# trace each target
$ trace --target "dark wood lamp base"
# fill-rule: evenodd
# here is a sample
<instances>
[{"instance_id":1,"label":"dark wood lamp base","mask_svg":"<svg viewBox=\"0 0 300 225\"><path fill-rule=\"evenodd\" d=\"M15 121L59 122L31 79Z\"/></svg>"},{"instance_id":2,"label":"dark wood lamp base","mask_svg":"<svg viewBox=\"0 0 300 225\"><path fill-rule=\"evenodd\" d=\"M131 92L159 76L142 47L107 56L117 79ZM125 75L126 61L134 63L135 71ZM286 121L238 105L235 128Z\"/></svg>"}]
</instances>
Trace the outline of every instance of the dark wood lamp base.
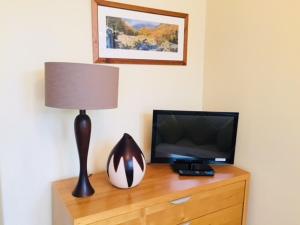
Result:
<instances>
[{"instance_id":1,"label":"dark wood lamp base","mask_svg":"<svg viewBox=\"0 0 300 225\"><path fill-rule=\"evenodd\" d=\"M93 195L95 191L94 190L89 181L89 178L87 172L87 161L89 145L90 140L91 128L91 121L85 110L80 110L80 112L75 119L74 124L75 135L76 139L79 157L80 163L80 170L78 182L73 192L72 193L73 196L78 197L87 197Z\"/></svg>"}]
</instances>

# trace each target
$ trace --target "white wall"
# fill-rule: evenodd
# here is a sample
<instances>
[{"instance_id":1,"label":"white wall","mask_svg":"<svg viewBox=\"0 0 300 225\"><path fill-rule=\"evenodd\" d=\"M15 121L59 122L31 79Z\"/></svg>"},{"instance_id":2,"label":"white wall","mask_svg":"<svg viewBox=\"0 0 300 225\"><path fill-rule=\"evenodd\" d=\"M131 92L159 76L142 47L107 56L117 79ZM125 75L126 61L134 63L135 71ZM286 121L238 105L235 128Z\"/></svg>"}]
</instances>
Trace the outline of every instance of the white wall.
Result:
<instances>
[{"instance_id":1,"label":"white wall","mask_svg":"<svg viewBox=\"0 0 300 225\"><path fill-rule=\"evenodd\" d=\"M236 164L252 173L249 204L249 225L298 225L300 208L300 134L299 130L300 120L300 106L299 102L300 92L300 66L299 62L300 42L300 2L295 0L228 0L224 1L211 0L207 2L207 10L204 88L204 110L240 111L240 120L237 143Z\"/></svg>"},{"instance_id":2,"label":"white wall","mask_svg":"<svg viewBox=\"0 0 300 225\"><path fill-rule=\"evenodd\" d=\"M73 121L77 112L70 110L51 109L44 106L43 81L43 62L49 61L92 62L91 17L91 8L89 0L63 1L30 0L24 1L18 0L0 1L0 77L1 127L0 134L2 182L2 194L5 225L51 225L51 194L50 189L51 181L72 176L77 176L78 170L78 161L73 129ZM107 157L114 144L119 140L124 132L131 133L149 158L151 130L151 113L154 108L169 109L190 109L197 110L202 108L202 80L204 40L205 8L205 0L164 0L129 0L121 2L190 13L188 66L156 66L124 65L120 66L119 108L114 110L88 112L92 118L93 128L90 149L89 167L90 171L98 171L104 169Z\"/></svg>"},{"instance_id":3,"label":"white wall","mask_svg":"<svg viewBox=\"0 0 300 225\"><path fill-rule=\"evenodd\" d=\"M2 199L2 190L1 175L1 170L0 172L0 225L3 225L3 214Z\"/></svg>"}]
</instances>

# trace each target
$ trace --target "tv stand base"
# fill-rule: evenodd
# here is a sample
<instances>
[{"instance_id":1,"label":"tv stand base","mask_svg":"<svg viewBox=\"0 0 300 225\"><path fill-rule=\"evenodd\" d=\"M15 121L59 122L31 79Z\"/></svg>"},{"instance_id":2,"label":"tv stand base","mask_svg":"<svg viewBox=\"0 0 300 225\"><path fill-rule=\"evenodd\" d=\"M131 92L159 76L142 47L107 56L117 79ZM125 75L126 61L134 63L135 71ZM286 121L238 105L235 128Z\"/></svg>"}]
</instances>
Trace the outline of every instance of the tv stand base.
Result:
<instances>
[{"instance_id":1,"label":"tv stand base","mask_svg":"<svg viewBox=\"0 0 300 225\"><path fill-rule=\"evenodd\" d=\"M211 167L207 164L203 164L199 162L188 162L180 161L176 161L172 163L171 166L175 172L176 172L180 175L185 176L214 176L214 171L212 167Z\"/></svg>"}]
</instances>

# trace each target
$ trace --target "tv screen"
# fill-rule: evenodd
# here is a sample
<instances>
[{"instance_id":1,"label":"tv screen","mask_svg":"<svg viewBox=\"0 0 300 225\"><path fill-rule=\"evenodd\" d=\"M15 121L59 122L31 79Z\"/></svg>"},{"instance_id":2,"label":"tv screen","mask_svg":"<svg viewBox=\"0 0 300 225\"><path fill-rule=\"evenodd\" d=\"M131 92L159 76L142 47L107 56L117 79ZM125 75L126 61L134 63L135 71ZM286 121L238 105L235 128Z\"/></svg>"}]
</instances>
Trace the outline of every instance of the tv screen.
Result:
<instances>
[{"instance_id":1,"label":"tv screen","mask_svg":"<svg viewBox=\"0 0 300 225\"><path fill-rule=\"evenodd\" d=\"M171 163L178 160L191 161L199 161L210 164L234 164L234 159L235 147L237 131L238 119L239 114L236 112L214 112L192 111L153 110L153 117L152 143L151 152L151 163Z\"/></svg>"}]
</instances>

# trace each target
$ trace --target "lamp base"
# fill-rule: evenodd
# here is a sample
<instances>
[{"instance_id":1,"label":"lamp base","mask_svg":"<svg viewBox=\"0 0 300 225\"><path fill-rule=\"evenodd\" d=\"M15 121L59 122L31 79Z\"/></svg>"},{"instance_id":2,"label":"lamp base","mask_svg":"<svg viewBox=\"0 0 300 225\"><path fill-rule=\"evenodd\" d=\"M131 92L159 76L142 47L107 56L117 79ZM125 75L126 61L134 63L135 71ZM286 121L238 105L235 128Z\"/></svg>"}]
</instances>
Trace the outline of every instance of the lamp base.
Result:
<instances>
[{"instance_id":1,"label":"lamp base","mask_svg":"<svg viewBox=\"0 0 300 225\"><path fill-rule=\"evenodd\" d=\"M89 145L91 130L91 121L89 117L86 113L85 110L80 110L80 114L75 118L74 124L74 128L79 157L80 164L80 168L79 179L77 184L73 192L72 191L73 196L78 197L85 197L93 195L94 191L89 181L89 178L87 172L87 161Z\"/></svg>"},{"instance_id":2,"label":"lamp base","mask_svg":"<svg viewBox=\"0 0 300 225\"><path fill-rule=\"evenodd\" d=\"M81 176L80 176L77 184L72 194L75 197L87 197L93 195L95 191L94 190L89 181L88 175L86 174Z\"/></svg>"}]
</instances>

